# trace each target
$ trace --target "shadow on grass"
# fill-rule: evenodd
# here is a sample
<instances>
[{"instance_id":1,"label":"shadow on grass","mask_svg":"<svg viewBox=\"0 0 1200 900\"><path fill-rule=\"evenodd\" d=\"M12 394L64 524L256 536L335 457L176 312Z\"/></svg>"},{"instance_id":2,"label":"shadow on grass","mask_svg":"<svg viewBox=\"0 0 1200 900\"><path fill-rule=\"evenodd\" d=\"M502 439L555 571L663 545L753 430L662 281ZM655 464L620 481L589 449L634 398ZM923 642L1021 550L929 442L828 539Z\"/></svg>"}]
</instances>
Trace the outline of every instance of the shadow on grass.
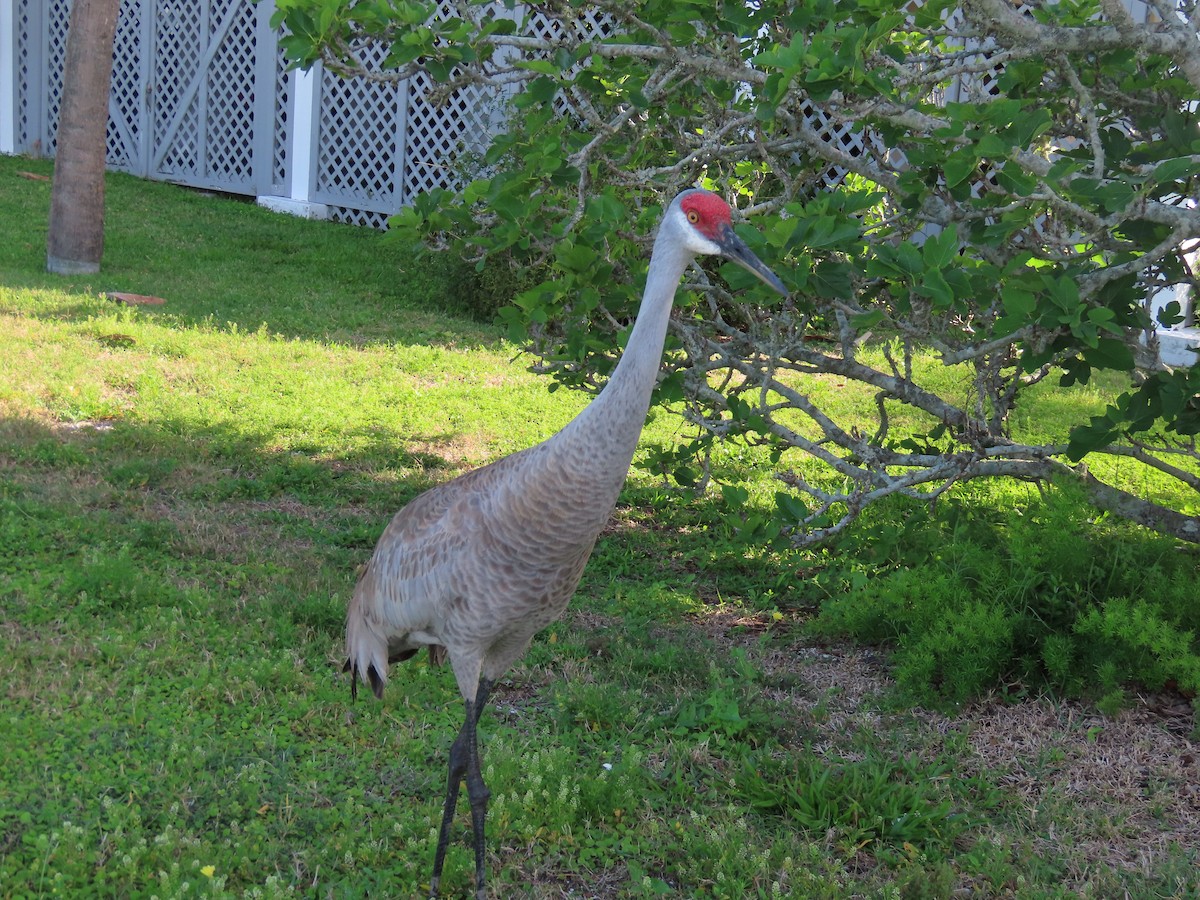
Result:
<instances>
[{"instance_id":1,"label":"shadow on grass","mask_svg":"<svg viewBox=\"0 0 1200 900\"><path fill-rule=\"evenodd\" d=\"M269 435L249 433L219 425L199 427L166 421L150 425L117 420L49 424L28 417L0 417L0 460L7 463L0 478L15 484L18 478L32 488L50 488L56 480L103 484L116 491L158 491L168 496L215 504L228 500L265 501L280 497L321 508L349 505L369 509L397 508L421 491L458 473L454 462L436 449L455 445L456 434L414 435L409 439L424 449L414 451L393 444L376 434L358 450L331 457L268 449Z\"/></svg>"},{"instance_id":2,"label":"shadow on grass","mask_svg":"<svg viewBox=\"0 0 1200 900\"><path fill-rule=\"evenodd\" d=\"M339 640L348 599L360 566L365 563L391 516L419 492L455 474L451 464L435 452L386 447L386 464L380 443L359 452L328 459L266 449L261 438L217 427L173 431L170 424L91 421L63 424L9 416L0 418L0 604L14 620L35 628L79 612L105 616L151 616L156 609L174 609L189 615L217 608L240 620L258 621L275 638L286 641L296 628L318 633L321 649ZM422 447L452 444L454 435L421 436Z\"/></svg>"}]
</instances>

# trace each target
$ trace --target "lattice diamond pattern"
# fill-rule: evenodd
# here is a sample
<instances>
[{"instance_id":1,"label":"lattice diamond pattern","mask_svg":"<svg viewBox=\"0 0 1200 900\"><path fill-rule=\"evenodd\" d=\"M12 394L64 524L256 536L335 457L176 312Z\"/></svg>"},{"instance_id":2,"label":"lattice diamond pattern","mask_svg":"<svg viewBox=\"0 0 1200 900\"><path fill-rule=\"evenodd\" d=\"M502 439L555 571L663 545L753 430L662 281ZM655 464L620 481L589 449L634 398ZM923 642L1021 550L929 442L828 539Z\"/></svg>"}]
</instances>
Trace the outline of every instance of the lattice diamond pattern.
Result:
<instances>
[{"instance_id":1,"label":"lattice diamond pattern","mask_svg":"<svg viewBox=\"0 0 1200 900\"><path fill-rule=\"evenodd\" d=\"M292 101L291 90L292 81L287 66L287 59L281 48L277 46L275 54L275 94L272 151L272 184L278 190L287 184L289 172L288 163L288 151L291 134L289 113Z\"/></svg>"},{"instance_id":2,"label":"lattice diamond pattern","mask_svg":"<svg viewBox=\"0 0 1200 900\"><path fill-rule=\"evenodd\" d=\"M476 173L492 136L503 126L504 116L503 96L500 89L474 85L453 92L440 103L434 103L430 97L431 81L423 75L413 79L405 129L406 147L403 174L402 202L408 202L416 193L436 188L453 188Z\"/></svg>"},{"instance_id":3,"label":"lattice diamond pattern","mask_svg":"<svg viewBox=\"0 0 1200 900\"><path fill-rule=\"evenodd\" d=\"M258 6L241 0L122 0L115 55L107 150L112 166L207 187L253 194L256 168L267 166L271 185L289 184L294 124L292 81L279 47L256 48ZM336 218L377 227L421 190L453 186L476 173L480 158L505 119L505 89L473 85L434 101L428 80L419 77L399 86L360 80L346 81L326 73L321 82L321 107L318 116L314 199L330 204ZM24 149L52 154L61 98L61 76L71 0L17 0L18 76L26 87L18 100L19 133ZM830 120L813 108L809 120L825 138L853 156L867 151L870 138L847 123ZM570 27L584 40L607 36L615 30L612 21L585 6L578 6ZM256 160L254 98L270 91L274 102L263 106L272 136L269 158ZM518 16L528 34L556 38L560 23L524 6L507 13L497 6L496 14ZM995 94L995 74L968 79L949 93L953 98L983 98ZM273 77L267 85L257 85L256 53L273 53ZM836 185L845 173L831 168L819 176L826 186ZM452 0L442 0L437 14L454 15Z\"/></svg>"},{"instance_id":4,"label":"lattice diamond pattern","mask_svg":"<svg viewBox=\"0 0 1200 900\"><path fill-rule=\"evenodd\" d=\"M405 148L400 197L401 203L408 203L417 193L436 188L453 188L478 173L482 156L488 148L492 136L503 126L505 92L498 86L470 85L443 96L436 91L437 86L424 74L411 79L404 133ZM436 16L452 16L456 14L454 3L443 0L436 10Z\"/></svg>"},{"instance_id":5,"label":"lattice diamond pattern","mask_svg":"<svg viewBox=\"0 0 1200 900\"><path fill-rule=\"evenodd\" d=\"M219 41L218 49L204 74L208 109L205 118L205 162L204 175L225 184L253 184L253 105L255 66L255 11L253 5L237 5L230 14L233 18L221 32L215 17L210 23L208 42Z\"/></svg>"},{"instance_id":6,"label":"lattice diamond pattern","mask_svg":"<svg viewBox=\"0 0 1200 900\"><path fill-rule=\"evenodd\" d=\"M613 34L616 28L611 17L591 9L582 9L571 23L573 33L571 37L577 40L586 41L605 38ZM538 9L528 14L524 28L531 36L547 40L555 40L561 37L561 20L549 17ZM567 99L560 96L554 101L558 112L565 115L572 114Z\"/></svg>"},{"instance_id":7,"label":"lattice diamond pattern","mask_svg":"<svg viewBox=\"0 0 1200 900\"><path fill-rule=\"evenodd\" d=\"M159 6L155 40L154 152L151 166L154 174L185 182L239 192L254 191L253 100L255 93L255 8L248 4L174 4Z\"/></svg>"},{"instance_id":8,"label":"lattice diamond pattern","mask_svg":"<svg viewBox=\"0 0 1200 900\"><path fill-rule=\"evenodd\" d=\"M867 136L852 123L836 121L821 110L806 102L800 106L807 122L825 141L854 158L862 156L867 150ZM826 188L836 187L845 178L848 170L841 166L831 166L819 174L818 179L821 185Z\"/></svg>"},{"instance_id":9,"label":"lattice diamond pattern","mask_svg":"<svg viewBox=\"0 0 1200 900\"><path fill-rule=\"evenodd\" d=\"M390 214L386 212L373 211L341 206L330 206L329 211L329 219L341 223L384 230L387 226Z\"/></svg>"},{"instance_id":10,"label":"lattice diamond pattern","mask_svg":"<svg viewBox=\"0 0 1200 900\"><path fill-rule=\"evenodd\" d=\"M30 57L30 49L32 26L29 7L32 0L22 0L17 9L16 21L19 31L17 53L18 85L27 86L32 84ZM27 89L19 93L17 114L19 122L19 130L17 134L18 146L30 148L36 139L30 134L33 129L31 121L32 112L31 108L32 100Z\"/></svg>"},{"instance_id":11,"label":"lattice diamond pattern","mask_svg":"<svg viewBox=\"0 0 1200 900\"><path fill-rule=\"evenodd\" d=\"M120 6L115 45L120 51L114 54L110 103L110 117L106 138L107 159L111 167L130 171L137 165L139 150L142 139L142 112L144 75L142 69L143 52L140 23L144 14L143 3L138 0L127 0Z\"/></svg>"},{"instance_id":12,"label":"lattice diamond pattern","mask_svg":"<svg viewBox=\"0 0 1200 900\"><path fill-rule=\"evenodd\" d=\"M47 39L45 44L47 67L47 71L51 76L46 87L44 117L46 130L43 148L47 155L54 155L56 144L55 138L61 107L62 83L62 70L64 62L70 9L67 4L51 7L42 14L47 17Z\"/></svg>"},{"instance_id":13,"label":"lattice diamond pattern","mask_svg":"<svg viewBox=\"0 0 1200 900\"><path fill-rule=\"evenodd\" d=\"M989 100L999 94L999 79L1005 69L1002 63L983 73L974 73L965 75L957 81L951 93L951 97L963 102L980 102ZM963 49L979 51L979 59L984 59L986 53L995 49L992 39L988 38L982 41L970 41ZM1033 7L1019 0L1012 3L1013 10L1027 16L1033 16ZM964 19L962 11L955 9L948 18L947 23L952 26L960 25Z\"/></svg>"},{"instance_id":14,"label":"lattice diamond pattern","mask_svg":"<svg viewBox=\"0 0 1200 900\"><path fill-rule=\"evenodd\" d=\"M379 212L393 212L398 209L396 177L398 148L397 137L404 86L361 80L345 80L326 72L322 78L316 194L318 199L336 206L341 205ZM374 57L363 61L369 66L378 66L386 54L379 48Z\"/></svg>"},{"instance_id":15,"label":"lattice diamond pattern","mask_svg":"<svg viewBox=\"0 0 1200 900\"><path fill-rule=\"evenodd\" d=\"M201 40L202 5L197 3L169 5L160 10L155 30L153 116L153 146L157 163L151 166L158 175L178 178L197 169L198 161L194 139L187 139L197 133L200 120L198 105L199 93L187 91L199 66L203 47Z\"/></svg>"}]
</instances>

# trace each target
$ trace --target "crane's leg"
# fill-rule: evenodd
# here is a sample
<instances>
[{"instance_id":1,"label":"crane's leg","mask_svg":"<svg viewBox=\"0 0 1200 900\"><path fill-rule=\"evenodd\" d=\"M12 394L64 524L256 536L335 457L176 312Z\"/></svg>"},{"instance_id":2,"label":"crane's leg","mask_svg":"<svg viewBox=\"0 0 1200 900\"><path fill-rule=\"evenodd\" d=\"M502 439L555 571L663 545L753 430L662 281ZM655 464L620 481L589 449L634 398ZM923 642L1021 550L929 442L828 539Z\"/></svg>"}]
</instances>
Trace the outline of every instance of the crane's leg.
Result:
<instances>
[{"instance_id":1,"label":"crane's leg","mask_svg":"<svg viewBox=\"0 0 1200 900\"><path fill-rule=\"evenodd\" d=\"M480 770L480 757L475 727L491 689L491 682L481 678L475 706L475 723L472 724L470 741L467 748L469 754L466 780L469 802L471 808L473 837L476 866L476 900L486 900L485 818L490 792L483 780Z\"/></svg>"},{"instance_id":2,"label":"crane's leg","mask_svg":"<svg viewBox=\"0 0 1200 900\"><path fill-rule=\"evenodd\" d=\"M431 898L438 895L440 879L461 784L465 779L471 808L476 868L476 900L485 898L485 856L484 825L487 803L490 793L483 781L480 770L476 725L490 693L492 682L481 677L474 700L467 700L464 724L450 750L448 784L431 881Z\"/></svg>"}]
</instances>

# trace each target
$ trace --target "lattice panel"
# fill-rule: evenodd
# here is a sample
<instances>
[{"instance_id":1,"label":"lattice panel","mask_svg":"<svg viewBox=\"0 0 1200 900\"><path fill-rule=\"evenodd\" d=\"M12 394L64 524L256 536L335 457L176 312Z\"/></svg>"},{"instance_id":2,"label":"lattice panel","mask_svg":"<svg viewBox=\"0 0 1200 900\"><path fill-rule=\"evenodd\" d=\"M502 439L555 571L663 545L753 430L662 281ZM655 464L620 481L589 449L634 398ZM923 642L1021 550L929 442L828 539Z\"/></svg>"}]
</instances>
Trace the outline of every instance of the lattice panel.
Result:
<instances>
[{"instance_id":1,"label":"lattice panel","mask_svg":"<svg viewBox=\"0 0 1200 900\"><path fill-rule=\"evenodd\" d=\"M106 131L106 157L110 167L129 170L137 157L140 135L140 112L142 72L139 23L142 13L140 0L124 0L120 7L115 42L108 125ZM39 73L44 85L44 106L40 109L41 134L33 138L28 129L32 126L28 98L24 105L25 144L38 142L33 151L53 156L56 150L56 137L62 102L62 77L72 3L68 0L60 0L42 7L43 33L28 36L39 43L44 67ZM30 40L23 44L23 71L27 78L33 74L30 65ZM26 3L24 21L29 22L28 9L31 3Z\"/></svg>"},{"instance_id":2,"label":"lattice panel","mask_svg":"<svg viewBox=\"0 0 1200 900\"><path fill-rule=\"evenodd\" d=\"M562 34L563 19L548 16L538 9L523 11L526 17L523 24L523 32L533 37L548 41L555 41L566 37L571 42L585 42L602 39L610 36L618 29L610 16L591 8L582 7L575 10L575 16L570 23L570 34ZM570 105L566 98L560 96L556 100L556 107L561 114L570 114ZM573 74L578 70L577 66L568 71ZM553 55L546 52L545 57L549 59Z\"/></svg>"},{"instance_id":3,"label":"lattice panel","mask_svg":"<svg viewBox=\"0 0 1200 900\"><path fill-rule=\"evenodd\" d=\"M177 178L197 170L198 162L196 141L188 138L199 132L200 114L198 106L199 93L187 91L199 67L203 48L201 34L203 14L200 3L181 4L160 9L155 31L153 116L152 123L156 162L154 169L160 175Z\"/></svg>"},{"instance_id":4,"label":"lattice panel","mask_svg":"<svg viewBox=\"0 0 1200 900\"><path fill-rule=\"evenodd\" d=\"M402 202L409 202L416 193L436 188L453 188L482 173L482 159L493 135L505 125L505 97L500 88L473 85L453 92L439 102L432 99L431 92L436 87L426 75L413 78L405 131L406 152L404 157Z\"/></svg>"},{"instance_id":5,"label":"lattice panel","mask_svg":"<svg viewBox=\"0 0 1200 900\"><path fill-rule=\"evenodd\" d=\"M425 75L412 79L404 128L404 152L400 201L407 204L416 193L436 188L456 188L469 179L488 173L483 158L494 136L506 127L511 89L501 86L471 85L446 94ZM545 38L560 38L561 23L537 11L527 16L524 8L513 11L525 34ZM595 11L584 9L572 23L576 38L590 40L609 35L613 29L610 20ZM442 2L436 15L453 15L457 12L451 2ZM510 15L498 6L487 14ZM560 101L561 111L566 112L567 102Z\"/></svg>"},{"instance_id":6,"label":"lattice panel","mask_svg":"<svg viewBox=\"0 0 1200 900\"><path fill-rule=\"evenodd\" d=\"M292 100L292 77L288 71L288 63L282 48L277 45L275 49L274 102L274 120L272 124L272 184L277 191L284 189L288 182L289 145L292 138L291 131L290 112Z\"/></svg>"},{"instance_id":7,"label":"lattice panel","mask_svg":"<svg viewBox=\"0 0 1200 900\"><path fill-rule=\"evenodd\" d=\"M18 42L16 54L16 83L24 89L19 91L16 114L18 118L16 138L18 147L30 149L36 154L40 149L40 143L36 150L31 147L36 139L31 133L34 129L31 119L35 111L29 88L35 81L30 55L30 46L34 39L34 25L31 18L31 0L20 0L16 9L15 23L18 30Z\"/></svg>"},{"instance_id":8,"label":"lattice panel","mask_svg":"<svg viewBox=\"0 0 1200 900\"><path fill-rule=\"evenodd\" d=\"M160 6L155 51L155 146L154 174L231 191L243 191L253 186L254 163L255 7L239 4L213 9L207 4L175 4Z\"/></svg>"},{"instance_id":9,"label":"lattice panel","mask_svg":"<svg viewBox=\"0 0 1200 900\"><path fill-rule=\"evenodd\" d=\"M404 87L362 79L346 80L325 71L322 76L316 192L317 199L335 206L344 206L379 212L398 211L396 175L399 150L397 143ZM374 58L363 60L369 66L379 64L386 53L379 48Z\"/></svg>"},{"instance_id":10,"label":"lattice panel","mask_svg":"<svg viewBox=\"0 0 1200 900\"><path fill-rule=\"evenodd\" d=\"M218 48L204 72L207 108L205 119L205 176L229 184L252 184L254 161L253 157L255 60L255 10L253 4L236 4L220 23L215 18L209 22L208 45L217 42Z\"/></svg>"},{"instance_id":11,"label":"lattice panel","mask_svg":"<svg viewBox=\"0 0 1200 900\"><path fill-rule=\"evenodd\" d=\"M999 95L999 81L1004 71L1004 64L999 64L985 72L966 74L957 79L954 85L947 93L947 99L963 102L984 102ZM987 54L996 49L993 40L989 37L982 41L973 40L963 48L970 51L978 51L980 61L985 60ZM961 26L964 20L963 12L957 8L946 19L947 24L950 28ZM1029 4L1016 0L1011 4L1014 10L1026 16L1032 16L1034 9Z\"/></svg>"},{"instance_id":12,"label":"lattice panel","mask_svg":"<svg viewBox=\"0 0 1200 900\"><path fill-rule=\"evenodd\" d=\"M328 206L329 220L346 224L383 230L387 228L389 218L394 213L359 209L351 207Z\"/></svg>"},{"instance_id":13,"label":"lattice panel","mask_svg":"<svg viewBox=\"0 0 1200 900\"><path fill-rule=\"evenodd\" d=\"M492 138L505 124L507 92L500 86L472 85L447 93L423 73L412 80L404 129L405 150L402 177L401 201L406 204L418 193L436 188L455 188L474 177L484 174L483 159ZM442 0L434 15L439 17L456 15L455 5L449 0ZM493 13L504 15L504 11L498 8Z\"/></svg>"},{"instance_id":14,"label":"lattice panel","mask_svg":"<svg viewBox=\"0 0 1200 900\"><path fill-rule=\"evenodd\" d=\"M44 47L48 78L45 93L44 119L45 129L43 151L51 157L55 154L56 142L55 138L61 109L62 85L62 73L66 51L66 42L69 24L70 3L60 3L52 5L42 13L47 19L46 41Z\"/></svg>"},{"instance_id":15,"label":"lattice panel","mask_svg":"<svg viewBox=\"0 0 1200 900\"><path fill-rule=\"evenodd\" d=\"M138 0L125 0L120 7L114 46L114 56L109 110L110 116L106 138L106 154L110 167L128 171L135 170L139 163L141 146L144 139L143 110L145 79L141 21L146 12L146 4Z\"/></svg>"},{"instance_id":16,"label":"lattice panel","mask_svg":"<svg viewBox=\"0 0 1200 900\"><path fill-rule=\"evenodd\" d=\"M853 158L857 158L866 154L868 137L852 123L836 121L819 108L807 102L800 107L806 121L825 141ZM841 166L830 166L819 174L818 178L821 185L825 188L836 187L845 178L849 170Z\"/></svg>"}]
</instances>

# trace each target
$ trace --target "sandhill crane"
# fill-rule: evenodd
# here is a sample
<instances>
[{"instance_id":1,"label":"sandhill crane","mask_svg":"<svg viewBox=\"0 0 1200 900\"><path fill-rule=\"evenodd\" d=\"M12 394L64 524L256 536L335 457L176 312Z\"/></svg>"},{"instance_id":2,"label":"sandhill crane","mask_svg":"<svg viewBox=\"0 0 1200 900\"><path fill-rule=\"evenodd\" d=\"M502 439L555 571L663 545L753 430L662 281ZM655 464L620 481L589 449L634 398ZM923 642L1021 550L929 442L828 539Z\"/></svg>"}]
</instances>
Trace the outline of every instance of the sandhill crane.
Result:
<instances>
[{"instance_id":1,"label":"sandhill crane","mask_svg":"<svg viewBox=\"0 0 1200 900\"><path fill-rule=\"evenodd\" d=\"M653 247L643 299L627 345L606 387L579 415L552 438L428 490L405 506L386 527L349 603L346 640L352 695L360 678L381 698L391 662L407 659L425 645L433 660L447 655L465 703L465 721L450 749L448 782L430 889L436 898L461 782L465 781L471 810L476 868L476 898L485 898L485 815L489 792L481 776L476 725L494 682L526 651L534 634L558 617L572 596L601 529L609 519L630 466L656 380L674 295L683 273L696 255L719 255L746 268L784 296L786 288L732 230L730 207L713 192L690 188L676 197L666 210Z\"/></svg>"}]
</instances>

